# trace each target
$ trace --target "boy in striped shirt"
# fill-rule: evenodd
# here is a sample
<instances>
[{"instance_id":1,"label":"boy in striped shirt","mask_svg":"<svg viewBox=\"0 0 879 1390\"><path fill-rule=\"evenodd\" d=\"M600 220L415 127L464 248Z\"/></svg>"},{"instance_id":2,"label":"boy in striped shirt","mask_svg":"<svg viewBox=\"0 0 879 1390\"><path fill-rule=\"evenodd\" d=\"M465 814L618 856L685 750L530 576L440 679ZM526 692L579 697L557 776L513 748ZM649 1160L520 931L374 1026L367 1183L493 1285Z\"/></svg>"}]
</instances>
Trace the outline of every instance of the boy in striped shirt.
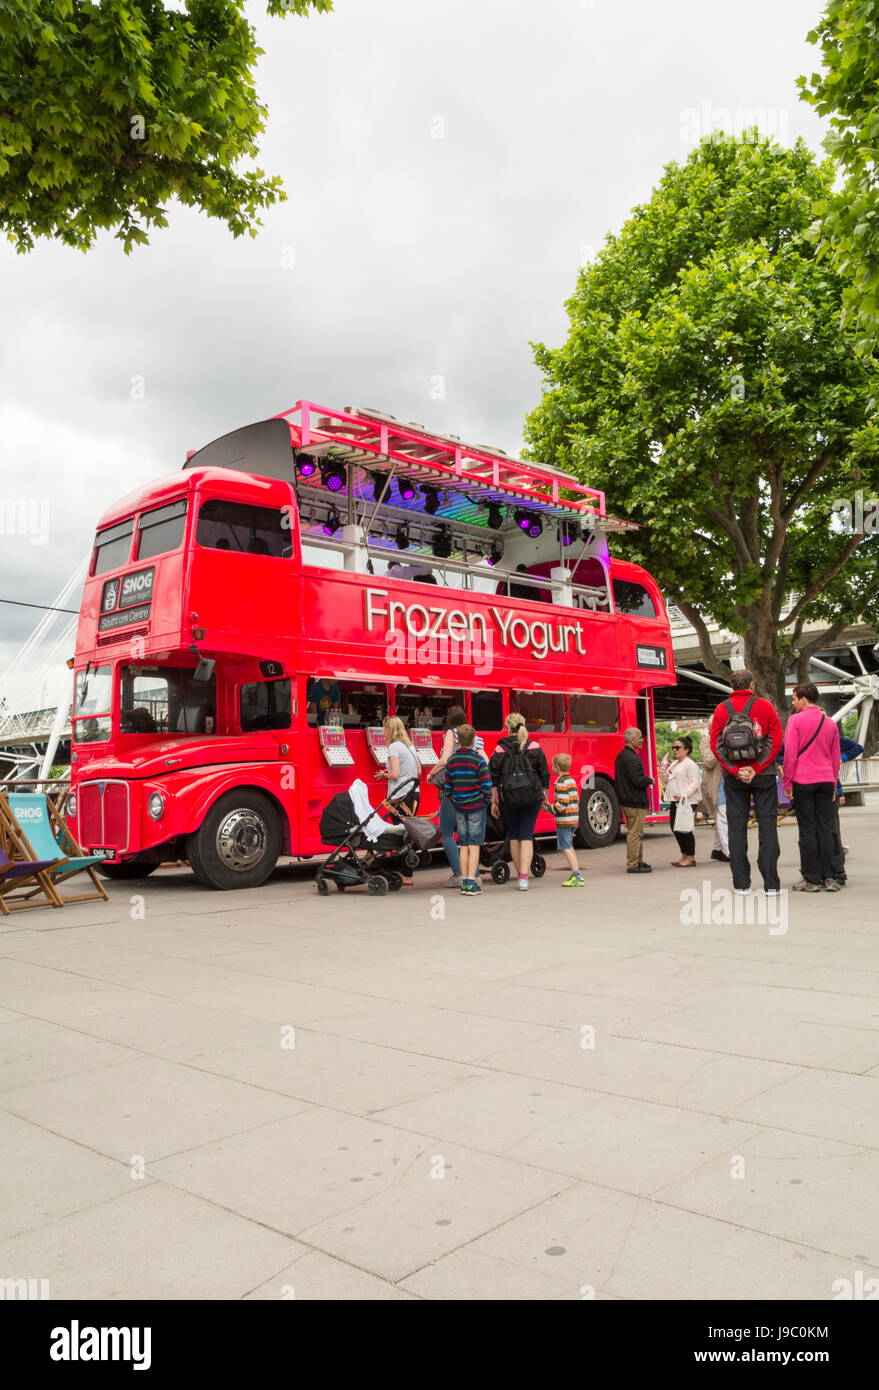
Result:
<instances>
[{"instance_id":1,"label":"boy in striped shirt","mask_svg":"<svg viewBox=\"0 0 879 1390\"><path fill-rule=\"evenodd\" d=\"M472 726L463 723L457 730L458 746L446 765L444 791L456 811L458 844L461 863L461 892L467 894L477 894L482 892L478 871L479 850L485 839L486 813L492 798L492 784L488 766L483 755L475 750L474 745L477 736Z\"/></svg>"},{"instance_id":2,"label":"boy in striped shirt","mask_svg":"<svg viewBox=\"0 0 879 1390\"><path fill-rule=\"evenodd\" d=\"M562 886L584 886L584 881L573 846L573 835L579 823L579 796L576 782L570 774L571 758L569 754L557 754L552 759L552 768L556 776L553 792L554 801L550 807L556 822L558 848L563 853L572 874L563 882Z\"/></svg>"}]
</instances>

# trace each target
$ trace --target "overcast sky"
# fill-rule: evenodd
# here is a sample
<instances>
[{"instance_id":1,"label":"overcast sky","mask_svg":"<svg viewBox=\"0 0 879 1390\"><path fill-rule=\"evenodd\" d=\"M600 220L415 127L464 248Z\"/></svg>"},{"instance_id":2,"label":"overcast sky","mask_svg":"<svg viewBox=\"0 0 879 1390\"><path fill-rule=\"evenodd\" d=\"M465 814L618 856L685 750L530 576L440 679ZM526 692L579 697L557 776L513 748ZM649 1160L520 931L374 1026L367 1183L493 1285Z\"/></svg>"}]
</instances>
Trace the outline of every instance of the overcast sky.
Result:
<instances>
[{"instance_id":1,"label":"overcast sky","mask_svg":"<svg viewBox=\"0 0 879 1390\"><path fill-rule=\"evenodd\" d=\"M247 7L264 51L257 83L270 112L260 165L284 178L289 200L266 214L259 238L234 240L222 223L171 204L169 228L127 257L109 234L87 255L44 241L27 257L0 245L0 502L22 497L30 503L30 535L0 535L0 597L50 604L91 542L97 518L108 504L146 479L179 468L187 449L308 398L329 406L368 405L516 453L524 417L540 397L530 341L560 344L578 267L651 191L669 161L683 159L720 111L762 113L758 124L788 145L800 135L818 151L823 127L797 94L796 77L818 67L817 52L804 38L823 10L822 0L337 0L332 15L269 20L257 0ZM0 605L0 670L35 626L39 613Z\"/></svg>"}]
</instances>

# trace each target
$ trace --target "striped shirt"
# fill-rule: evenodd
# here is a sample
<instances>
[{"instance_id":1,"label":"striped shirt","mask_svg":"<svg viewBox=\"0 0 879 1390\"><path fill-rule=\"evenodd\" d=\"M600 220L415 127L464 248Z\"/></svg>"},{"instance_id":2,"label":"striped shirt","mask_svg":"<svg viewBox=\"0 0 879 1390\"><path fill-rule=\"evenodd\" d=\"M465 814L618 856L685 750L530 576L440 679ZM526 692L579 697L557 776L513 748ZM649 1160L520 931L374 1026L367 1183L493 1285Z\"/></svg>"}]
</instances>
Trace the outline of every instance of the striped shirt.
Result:
<instances>
[{"instance_id":1,"label":"striped shirt","mask_svg":"<svg viewBox=\"0 0 879 1390\"><path fill-rule=\"evenodd\" d=\"M568 772L557 777L554 786L554 801L552 807L557 826L577 826L579 822L579 796L576 782Z\"/></svg>"},{"instance_id":2,"label":"striped shirt","mask_svg":"<svg viewBox=\"0 0 879 1390\"><path fill-rule=\"evenodd\" d=\"M483 757L474 750L457 749L446 766L444 790L455 809L464 812L477 810L490 803L492 795L492 785L487 763Z\"/></svg>"}]
</instances>

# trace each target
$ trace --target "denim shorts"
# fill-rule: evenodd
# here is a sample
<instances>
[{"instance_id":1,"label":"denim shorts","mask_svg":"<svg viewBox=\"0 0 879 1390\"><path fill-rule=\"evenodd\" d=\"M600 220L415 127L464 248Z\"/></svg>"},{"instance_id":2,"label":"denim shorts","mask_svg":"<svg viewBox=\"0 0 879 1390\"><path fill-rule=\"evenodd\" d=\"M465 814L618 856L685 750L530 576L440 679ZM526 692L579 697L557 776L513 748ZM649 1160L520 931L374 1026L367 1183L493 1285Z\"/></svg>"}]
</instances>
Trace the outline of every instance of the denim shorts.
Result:
<instances>
[{"instance_id":1,"label":"denim shorts","mask_svg":"<svg viewBox=\"0 0 879 1390\"><path fill-rule=\"evenodd\" d=\"M529 803L522 805L511 805L501 800L501 811L507 836L512 840L521 841L533 840L536 822L541 806L540 802Z\"/></svg>"},{"instance_id":2,"label":"denim shorts","mask_svg":"<svg viewBox=\"0 0 879 1390\"><path fill-rule=\"evenodd\" d=\"M560 851L573 849L573 838L576 826L557 825L557 847Z\"/></svg>"},{"instance_id":3,"label":"denim shorts","mask_svg":"<svg viewBox=\"0 0 879 1390\"><path fill-rule=\"evenodd\" d=\"M477 810L469 812L457 811L457 833L459 847L470 845L481 846L485 841L486 810L484 806Z\"/></svg>"}]
</instances>

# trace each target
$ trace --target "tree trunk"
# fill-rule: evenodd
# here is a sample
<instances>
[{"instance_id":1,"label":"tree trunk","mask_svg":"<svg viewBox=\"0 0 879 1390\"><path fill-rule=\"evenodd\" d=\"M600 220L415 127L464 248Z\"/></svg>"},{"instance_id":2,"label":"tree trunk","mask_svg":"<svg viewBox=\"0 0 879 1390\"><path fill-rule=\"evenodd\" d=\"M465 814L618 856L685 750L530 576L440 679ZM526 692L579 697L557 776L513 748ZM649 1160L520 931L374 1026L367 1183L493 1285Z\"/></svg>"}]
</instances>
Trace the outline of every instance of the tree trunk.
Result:
<instances>
[{"instance_id":1,"label":"tree trunk","mask_svg":"<svg viewBox=\"0 0 879 1390\"><path fill-rule=\"evenodd\" d=\"M745 635L745 666L753 674L756 693L765 698L775 707L784 726L788 716L786 693L786 671L788 663L787 653L779 648L780 644L775 640L758 641L756 633L750 632Z\"/></svg>"}]
</instances>

